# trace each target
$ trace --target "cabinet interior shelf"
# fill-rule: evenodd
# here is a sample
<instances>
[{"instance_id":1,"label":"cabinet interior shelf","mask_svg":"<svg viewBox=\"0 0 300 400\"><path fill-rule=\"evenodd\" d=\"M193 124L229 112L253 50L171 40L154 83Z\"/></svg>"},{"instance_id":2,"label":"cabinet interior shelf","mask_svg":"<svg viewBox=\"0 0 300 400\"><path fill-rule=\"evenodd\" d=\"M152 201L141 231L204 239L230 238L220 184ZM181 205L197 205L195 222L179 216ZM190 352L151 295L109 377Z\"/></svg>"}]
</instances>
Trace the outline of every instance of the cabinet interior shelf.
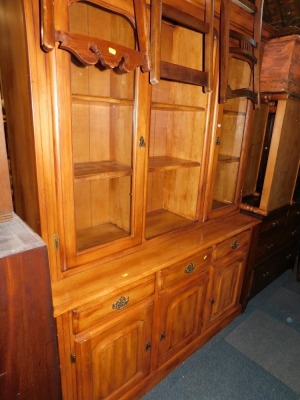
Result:
<instances>
[{"instance_id":1,"label":"cabinet interior shelf","mask_svg":"<svg viewBox=\"0 0 300 400\"><path fill-rule=\"evenodd\" d=\"M83 229L79 230L77 233L77 251L83 251L99 245L105 244L109 241L110 242L129 236L129 232L122 229L114 224L108 222L103 224Z\"/></svg>"},{"instance_id":2,"label":"cabinet interior shelf","mask_svg":"<svg viewBox=\"0 0 300 400\"><path fill-rule=\"evenodd\" d=\"M150 157L149 160L149 164L148 171L150 172L154 172L184 168L196 167L200 166L200 163L196 161L189 160L171 157L163 156L156 156L154 157Z\"/></svg>"},{"instance_id":3,"label":"cabinet interior shelf","mask_svg":"<svg viewBox=\"0 0 300 400\"><path fill-rule=\"evenodd\" d=\"M246 118L246 111L242 111L230 110L225 110L227 109L223 110L223 114L227 116L245 116Z\"/></svg>"},{"instance_id":4,"label":"cabinet interior shelf","mask_svg":"<svg viewBox=\"0 0 300 400\"><path fill-rule=\"evenodd\" d=\"M110 97L100 96L94 96L78 94L73 94L72 97L72 102L76 104L87 103L91 104L91 103L95 104L110 105L115 105L132 106L133 104L133 100L131 99L114 98Z\"/></svg>"},{"instance_id":5,"label":"cabinet interior shelf","mask_svg":"<svg viewBox=\"0 0 300 400\"><path fill-rule=\"evenodd\" d=\"M156 237L162 234L167 233L173 230L188 226L194 223L194 221L186 218L174 213L164 209L158 209L147 213L146 218L146 238L148 239Z\"/></svg>"},{"instance_id":6,"label":"cabinet interior shelf","mask_svg":"<svg viewBox=\"0 0 300 400\"><path fill-rule=\"evenodd\" d=\"M132 170L131 166L119 163L114 161L107 160L105 161L98 161L92 162L76 163L74 166L74 175L75 181L78 180L82 181L83 180L99 179L110 178L117 178L126 176L130 176L132 174Z\"/></svg>"},{"instance_id":7,"label":"cabinet interior shelf","mask_svg":"<svg viewBox=\"0 0 300 400\"><path fill-rule=\"evenodd\" d=\"M152 110L169 111L178 111L197 112L204 112L205 110L205 108L198 106L183 105L177 104L171 104L156 102L152 102Z\"/></svg>"},{"instance_id":8,"label":"cabinet interior shelf","mask_svg":"<svg viewBox=\"0 0 300 400\"><path fill-rule=\"evenodd\" d=\"M229 155L219 154L218 159L218 161L224 163L228 163L239 162L240 158L240 157L233 156Z\"/></svg>"},{"instance_id":9,"label":"cabinet interior shelf","mask_svg":"<svg viewBox=\"0 0 300 400\"><path fill-rule=\"evenodd\" d=\"M215 209L222 208L231 204L233 203L229 202L228 202L216 200L214 198L212 207L215 211Z\"/></svg>"}]
</instances>

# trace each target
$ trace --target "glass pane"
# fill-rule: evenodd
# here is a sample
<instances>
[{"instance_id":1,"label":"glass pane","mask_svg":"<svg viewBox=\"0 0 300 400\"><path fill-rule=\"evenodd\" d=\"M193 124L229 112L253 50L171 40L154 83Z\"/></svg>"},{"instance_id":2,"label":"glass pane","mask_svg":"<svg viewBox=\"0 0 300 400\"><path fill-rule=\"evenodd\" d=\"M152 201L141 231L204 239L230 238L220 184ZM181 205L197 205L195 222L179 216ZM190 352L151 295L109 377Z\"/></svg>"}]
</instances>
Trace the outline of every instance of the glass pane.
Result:
<instances>
[{"instance_id":1,"label":"glass pane","mask_svg":"<svg viewBox=\"0 0 300 400\"><path fill-rule=\"evenodd\" d=\"M131 234L132 171L134 167L132 159L133 129L134 74L118 74L110 69L106 69L100 64L88 67L81 65L77 59L72 58L71 67L72 115L72 129L74 176L74 198L77 247L79 251L98 245L113 241ZM132 48L135 46L134 32L129 22L123 17L89 4L77 3L70 7L70 32L103 39ZM108 25L114 28L107 29Z\"/></svg>"},{"instance_id":2,"label":"glass pane","mask_svg":"<svg viewBox=\"0 0 300 400\"><path fill-rule=\"evenodd\" d=\"M240 163L240 159L246 118L247 106L247 99L243 98L229 99L224 105L221 128L219 130L220 135L218 139L219 147L217 157L217 167L215 175L215 183L213 193L213 198L212 209L223 207L234 203L236 195L236 187ZM232 89L243 87L248 87L250 82L250 68L247 63L236 59L231 59L229 66L229 84Z\"/></svg>"}]
</instances>

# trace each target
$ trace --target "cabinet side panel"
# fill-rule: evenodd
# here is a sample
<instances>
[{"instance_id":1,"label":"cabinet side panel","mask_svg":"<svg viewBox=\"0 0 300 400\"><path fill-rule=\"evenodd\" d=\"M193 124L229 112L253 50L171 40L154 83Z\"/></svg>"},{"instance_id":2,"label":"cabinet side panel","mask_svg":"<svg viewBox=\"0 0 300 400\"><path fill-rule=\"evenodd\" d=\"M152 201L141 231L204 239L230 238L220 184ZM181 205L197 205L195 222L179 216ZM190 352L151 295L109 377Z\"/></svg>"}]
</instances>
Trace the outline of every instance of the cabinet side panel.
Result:
<instances>
[{"instance_id":1,"label":"cabinet side panel","mask_svg":"<svg viewBox=\"0 0 300 400\"><path fill-rule=\"evenodd\" d=\"M300 142L300 137L299 133L300 125L299 118L300 106L300 102L295 100L289 99L287 101L284 114L279 106L280 102L278 104L276 118L273 133L265 181L265 185L261 203L261 208L266 209L269 211L276 209L286 204L289 204L292 199L294 186L298 170ZM280 119L282 119L282 126L280 120ZM269 192L269 197L266 196Z\"/></svg>"},{"instance_id":2,"label":"cabinet side panel","mask_svg":"<svg viewBox=\"0 0 300 400\"><path fill-rule=\"evenodd\" d=\"M32 227L36 232L40 233L40 224L39 220L37 184L35 158L35 146L33 136L33 127L31 107L30 78L30 74L28 64L26 34L25 33L26 29L22 4L22 0L11 1L5 0L1 2L0 10L1 14L0 35L0 66L3 88L3 94L6 110L9 142L10 144L15 206L16 213Z\"/></svg>"}]
</instances>

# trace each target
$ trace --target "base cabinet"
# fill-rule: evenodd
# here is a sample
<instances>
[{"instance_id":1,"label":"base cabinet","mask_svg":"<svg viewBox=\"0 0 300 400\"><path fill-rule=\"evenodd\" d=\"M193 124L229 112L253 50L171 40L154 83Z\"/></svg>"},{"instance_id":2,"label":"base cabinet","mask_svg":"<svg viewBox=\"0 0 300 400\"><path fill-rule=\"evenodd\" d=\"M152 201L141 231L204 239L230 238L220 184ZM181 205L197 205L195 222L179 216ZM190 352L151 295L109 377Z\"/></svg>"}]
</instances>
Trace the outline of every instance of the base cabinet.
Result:
<instances>
[{"instance_id":1,"label":"base cabinet","mask_svg":"<svg viewBox=\"0 0 300 400\"><path fill-rule=\"evenodd\" d=\"M247 252L247 248L243 251L240 251L236 254L227 256L220 260L211 267L211 288L209 300L210 307L208 309L208 314L206 320L206 328L218 323L223 319L235 308L239 305L239 300Z\"/></svg>"},{"instance_id":2,"label":"base cabinet","mask_svg":"<svg viewBox=\"0 0 300 400\"><path fill-rule=\"evenodd\" d=\"M138 399L149 389L206 342L241 311L240 296L251 234L250 228L231 236L222 231L209 246L180 259L165 261L163 267L131 284L78 306L58 317L58 321L63 321L58 330L65 336L59 341L63 375L68 382L73 382L73 390L64 393L65 400ZM196 243L195 250L199 248L197 232L189 232L183 240ZM134 257L142 263L148 262L133 254L121 259L124 265ZM165 244L173 253L172 240ZM213 223L210 228L212 233L214 229ZM227 239L223 239L222 232Z\"/></svg>"},{"instance_id":3,"label":"base cabinet","mask_svg":"<svg viewBox=\"0 0 300 400\"><path fill-rule=\"evenodd\" d=\"M128 312L121 317L107 323L100 324L81 334L75 336L74 341L74 353L70 355L73 358L76 371L77 391L77 400L120 399L130 388L134 386L149 373L150 367L151 343L152 319L153 305L149 304L132 312Z\"/></svg>"},{"instance_id":4,"label":"base cabinet","mask_svg":"<svg viewBox=\"0 0 300 400\"><path fill-rule=\"evenodd\" d=\"M176 286L163 292L159 296L158 300L160 313L158 357L158 363L160 365L175 355L183 348L201 334L203 323L203 319L209 276L207 270L197 278L193 280L188 281L188 283L181 287Z\"/></svg>"}]
</instances>

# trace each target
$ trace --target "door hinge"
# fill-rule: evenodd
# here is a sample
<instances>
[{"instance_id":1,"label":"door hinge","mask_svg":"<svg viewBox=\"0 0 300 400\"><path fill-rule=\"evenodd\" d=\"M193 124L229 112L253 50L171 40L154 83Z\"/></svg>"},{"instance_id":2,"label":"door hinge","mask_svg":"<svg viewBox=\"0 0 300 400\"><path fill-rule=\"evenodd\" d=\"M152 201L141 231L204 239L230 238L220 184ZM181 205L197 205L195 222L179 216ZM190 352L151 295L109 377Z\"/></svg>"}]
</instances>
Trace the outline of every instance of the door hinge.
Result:
<instances>
[{"instance_id":1,"label":"door hinge","mask_svg":"<svg viewBox=\"0 0 300 400\"><path fill-rule=\"evenodd\" d=\"M76 354L74 353L70 353L70 357L71 363L75 364L76 362Z\"/></svg>"},{"instance_id":2,"label":"door hinge","mask_svg":"<svg viewBox=\"0 0 300 400\"><path fill-rule=\"evenodd\" d=\"M58 251L60 247L60 240L58 235L56 234L54 234L54 246L56 251Z\"/></svg>"}]
</instances>

